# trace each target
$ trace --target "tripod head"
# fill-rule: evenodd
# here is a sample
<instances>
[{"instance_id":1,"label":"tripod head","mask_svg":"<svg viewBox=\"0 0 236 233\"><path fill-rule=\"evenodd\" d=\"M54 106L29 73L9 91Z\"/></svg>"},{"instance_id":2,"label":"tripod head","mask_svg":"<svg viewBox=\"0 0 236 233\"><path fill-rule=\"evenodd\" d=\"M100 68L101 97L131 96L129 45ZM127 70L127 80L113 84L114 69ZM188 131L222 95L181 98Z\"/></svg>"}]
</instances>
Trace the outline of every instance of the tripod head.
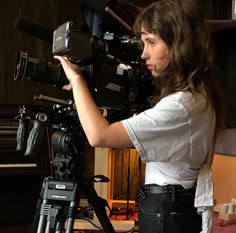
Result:
<instances>
[{"instance_id":1,"label":"tripod head","mask_svg":"<svg viewBox=\"0 0 236 233\"><path fill-rule=\"evenodd\" d=\"M46 96L40 95L33 98L36 100L46 101L51 103L50 105L28 106L24 105L20 107L18 116L19 120L19 126L17 132L17 142L16 151L24 151L24 155L29 158L38 156L40 149L43 145L43 139L50 134L49 142L51 146L50 150L51 154L51 163L54 168L54 177L60 179L72 179L77 178L83 174L84 170L84 152L86 140L86 137L81 127L73 101L66 101Z\"/></svg>"},{"instance_id":2,"label":"tripod head","mask_svg":"<svg viewBox=\"0 0 236 233\"><path fill-rule=\"evenodd\" d=\"M64 131L60 129L54 132L51 137L51 141L54 157L52 163L55 168L55 177L61 179L68 179L81 177L83 175L84 167L84 157L85 139L84 135L80 132L73 131L69 130L70 131Z\"/></svg>"}]
</instances>

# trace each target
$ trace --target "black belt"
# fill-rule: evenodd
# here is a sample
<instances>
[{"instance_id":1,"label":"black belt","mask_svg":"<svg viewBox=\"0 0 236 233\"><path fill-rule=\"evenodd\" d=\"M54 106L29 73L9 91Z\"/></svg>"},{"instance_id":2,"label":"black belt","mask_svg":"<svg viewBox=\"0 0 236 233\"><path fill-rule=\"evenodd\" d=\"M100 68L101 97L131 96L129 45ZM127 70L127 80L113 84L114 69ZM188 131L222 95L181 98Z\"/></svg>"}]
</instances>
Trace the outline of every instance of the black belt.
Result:
<instances>
[{"instance_id":1,"label":"black belt","mask_svg":"<svg viewBox=\"0 0 236 233\"><path fill-rule=\"evenodd\" d=\"M183 186L179 185L168 185L162 186L155 184L148 184L140 187L139 191L139 195L144 197L148 195L149 194L169 194L167 193L174 195L172 194L185 193L195 193L195 185L194 187L189 189L185 189Z\"/></svg>"}]
</instances>

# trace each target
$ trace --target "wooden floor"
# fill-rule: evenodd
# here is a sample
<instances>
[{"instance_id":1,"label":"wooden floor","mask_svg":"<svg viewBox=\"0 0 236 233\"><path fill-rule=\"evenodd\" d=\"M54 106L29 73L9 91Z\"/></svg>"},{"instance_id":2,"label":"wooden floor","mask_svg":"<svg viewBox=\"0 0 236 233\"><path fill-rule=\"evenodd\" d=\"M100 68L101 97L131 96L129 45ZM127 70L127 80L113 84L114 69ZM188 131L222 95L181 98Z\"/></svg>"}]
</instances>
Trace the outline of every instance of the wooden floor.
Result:
<instances>
[{"instance_id":1,"label":"wooden floor","mask_svg":"<svg viewBox=\"0 0 236 233\"><path fill-rule=\"evenodd\" d=\"M219 220L218 215L217 213L215 216L214 233L235 233L236 231L236 221L225 222L223 225L219 224ZM0 226L0 233L30 233L30 226L20 226L4 227ZM73 233L82 233L80 232L87 233L104 233L104 231L97 231L85 230L81 231L75 230L75 232ZM133 232L137 232L139 231L135 231Z\"/></svg>"}]
</instances>

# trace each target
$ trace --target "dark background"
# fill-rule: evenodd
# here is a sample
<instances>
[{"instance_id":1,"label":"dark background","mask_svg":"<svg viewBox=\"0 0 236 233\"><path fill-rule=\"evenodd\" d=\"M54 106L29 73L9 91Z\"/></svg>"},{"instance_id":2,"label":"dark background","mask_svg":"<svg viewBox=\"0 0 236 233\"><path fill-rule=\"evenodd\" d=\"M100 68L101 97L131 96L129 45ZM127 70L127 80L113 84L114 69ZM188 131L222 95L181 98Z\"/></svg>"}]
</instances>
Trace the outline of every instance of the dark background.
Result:
<instances>
[{"instance_id":1,"label":"dark background","mask_svg":"<svg viewBox=\"0 0 236 233\"><path fill-rule=\"evenodd\" d=\"M79 29L83 23L80 8L80 0L53 0L49 1L43 0L36 1L24 0L10 0L8 1L2 1L1 5L0 24L0 68L0 112L18 111L17 110L19 104L35 104L33 97L37 94L42 94L51 96L56 98L67 99L73 98L70 92L62 91L60 87L53 87L49 85L26 81L13 81L17 52L20 50L28 53L29 57L35 58L41 61L56 63L52 56L52 46L48 43L31 36L26 33L15 29L15 22L17 17L23 18L31 22L39 24L49 29L53 30L68 20L73 21ZM218 33L217 46L220 55L219 64L223 69L226 88L225 92L229 97L227 124L230 127L235 127L236 104L232 100L235 92L234 63L234 42L235 34L234 29L230 31L223 31ZM202 6L206 19L213 19L217 20L224 19L231 19L232 5L231 0L210 0L206 1L200 0L199 2ZM123 27L109 15L105 14L107 21L112 26L107 28L112 29L116 28L123 29ZM153 1L147 1L133 0L132 2L139 6L144 6ZM124 12L116 13L121 16L127 16ZM130 22L130 19L123 18L124 21ZM228 65L226 67L226 60Z\"/></svg>"},{"instance_id":2,"label":"dark background","mask_svg":"<svg viewBox=\"0 0 236 233\"><path fill-rule=\"evenodd\" d=\"M61 90L61 88L29 81L13 81L15 63L18 50L27 51L30 57L36 58L43 61L50 61L56 63L52 57L52 49L50 44L33 37L23 32L16 30L14 26L17 17L21 17L50 29L54 29L68 20L72 21L79 27L83 25L80 10L80 0L75 0L5 0L1 2L0 27L0 115L6 116L18 112L18 106L22 104L35 104L33 98L35 94L41 94L67 100L72 98L71 93ZM30 224L32 219L36 202L43 178L49 173L47 162L36 171L27 169L27 170L0 169L0 183L1 187L0 198L0 225L15 225ZM223 79L226 94L228 99L227 118L226 120L229 127L236 127L236 109L235 96L236 91L235 58L236 54L235 39L235 25L231 24L230 29L219 31L216 36L217 46L218 62L224 74ZM206 19L215 20L230 20L232 9L230 0L202 0L198 2L200 3ZM21 159L25 162L22 154L15 152L15 142L10 143L6 141L5 136L1 134L0 141L0 156L4 163L17 161ZM90 160L86 162L88 173L93 171L93 156L89 156ZM140 6L144 6L153 1L137 0L132 2ZM228 27L228 23L224 24L222 22L216 25L218 29ZM130 195L131 199L135 199L136 189ZM43 154L42 160L48 157ZM114 196L120 196L120 193L115 193ZM89 154L93 155L93 149ZM117 188L121 184L116 184Z\"/></svg>"}]
</instances>

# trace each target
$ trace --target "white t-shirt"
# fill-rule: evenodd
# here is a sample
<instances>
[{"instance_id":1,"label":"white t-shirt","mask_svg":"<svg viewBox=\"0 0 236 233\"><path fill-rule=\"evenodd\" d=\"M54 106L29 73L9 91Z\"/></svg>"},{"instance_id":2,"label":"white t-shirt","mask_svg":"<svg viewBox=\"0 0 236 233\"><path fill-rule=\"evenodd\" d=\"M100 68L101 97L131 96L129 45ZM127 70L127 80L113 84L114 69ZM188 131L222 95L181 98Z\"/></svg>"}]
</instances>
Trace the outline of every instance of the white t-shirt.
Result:
<instances>
[{"instance_id":1,"label":"white t-shirt","mask_svg":"<svg viewBox=\"0 0 236 233\"><path fill-rule=\"evenodd\" d=\"M214 113L207 104L206 99L202 94L192 94L189 92L176 92L164 98L152 108L128 119L123 120L122 122L141 158L144 163L146 163L145 184L156 184L160 185L175 184L179 184L187 189L196 184L198 176L198 172L206 160L212 160L213 153L212 149L213 145L213 138L215 126L215 117Z\"/></svg>"}]
</instances>

